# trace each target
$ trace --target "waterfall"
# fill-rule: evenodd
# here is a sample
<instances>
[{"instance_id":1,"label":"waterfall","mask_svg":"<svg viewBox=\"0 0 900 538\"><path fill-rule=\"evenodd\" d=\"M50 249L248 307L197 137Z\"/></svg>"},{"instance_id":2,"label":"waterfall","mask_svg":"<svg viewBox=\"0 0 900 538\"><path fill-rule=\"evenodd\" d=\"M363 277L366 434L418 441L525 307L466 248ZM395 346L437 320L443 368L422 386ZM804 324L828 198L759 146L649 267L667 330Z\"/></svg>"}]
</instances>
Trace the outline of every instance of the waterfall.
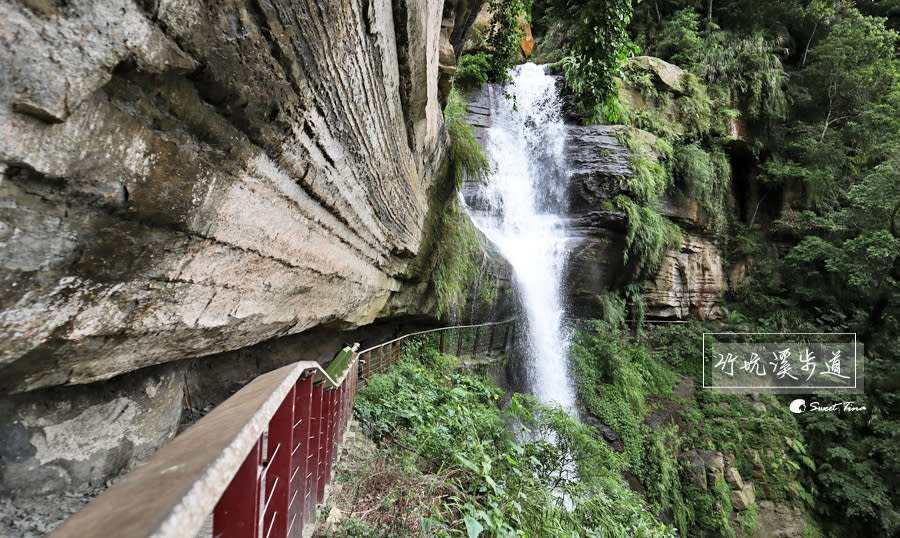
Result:
<instances>
[{"instance_id":1,"label":"waterfall","mask_svg":"<svg viewBox=\"0 0 900 538\"><path fill-rule=\"evenodd\" d=\"M575 410L575 397L567 366L568 339L563 326L562 276L568 251L573 240L569 235L563 216L566 211L566 170L564 154L565 128L561 113L561 103L554 78L546 74L542 66L526 63L511 70L512 82L504 87L488 86L491 123L482 140L492 165L492 171L486 183L478 187L468 204L469 213L476 225L496 246L514 269L516 284L526 312L528 344L525 376L528 391L543 401L556 403L571 410Z\"/></svg>"}]
</instances>

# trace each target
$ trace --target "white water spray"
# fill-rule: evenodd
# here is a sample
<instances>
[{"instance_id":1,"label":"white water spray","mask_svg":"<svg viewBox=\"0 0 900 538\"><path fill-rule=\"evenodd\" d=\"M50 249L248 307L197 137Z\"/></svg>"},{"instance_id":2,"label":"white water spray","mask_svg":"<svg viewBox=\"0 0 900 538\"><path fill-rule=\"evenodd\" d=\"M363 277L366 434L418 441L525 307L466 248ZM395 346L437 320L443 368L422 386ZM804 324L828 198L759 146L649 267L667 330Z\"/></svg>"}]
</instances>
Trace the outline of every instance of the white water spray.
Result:
<instances>
[{"instance_id":1,"label":"white water spray","mask_svg":"<svg viewBox=\"0 0 900 538\"><path fill-rule=\"evenodd\" d=\"M493 166L493 172L478 194L486 211L470 211L473 221L498 248L514 269L516 281L527 315L528 350L526 378L531 392L542 401L556 403L571 410L575 410L575 397L567 366L568 340L563 330L562 275L571 241L561 214L565 212L565 190L564 127L556 81L535 64L523 64L511 71L513 82L504 89L508 96L500 95L500 89L495 87L488 89L497 93L492 100L491 124L484 142Z\"/></svg>"}]
</instances>

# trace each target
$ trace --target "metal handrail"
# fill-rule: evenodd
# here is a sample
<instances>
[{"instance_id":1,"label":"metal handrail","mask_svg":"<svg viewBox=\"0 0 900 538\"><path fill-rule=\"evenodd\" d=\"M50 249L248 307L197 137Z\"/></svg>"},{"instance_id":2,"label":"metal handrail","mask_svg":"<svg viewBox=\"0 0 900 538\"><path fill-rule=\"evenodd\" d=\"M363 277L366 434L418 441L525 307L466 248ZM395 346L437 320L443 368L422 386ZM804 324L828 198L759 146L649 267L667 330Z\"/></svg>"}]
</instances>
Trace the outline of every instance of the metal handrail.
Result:
<instances>
[{"instance_id":1,"label":"metal handrail","mask_svg":"<svg viewBox=\"0 0 900 538\"><path fill-rule=\"evenodd\" d=\"M315 504L323 499L337 445L348 420L358 380L356 375L357 357L351 348L345 348L351 355L346 367L338 376L331 375L316 361L300 361L258 376L199 421L50 533L50 538L98 536L153 536L178 538L196 535L211 512L215 511L214 527L216 536L254 536L260 526L273 529L272 537L297 533L304 521L315 521ZM259 495L265 482L265 498L290 499L291 504L282 503L268 514L259 510ZM303 502L294 505L289 493L303 493ZM261 468L264 449L268 451L266 469ZM231 514L228 510L236 506L235 512L250 510L248 514ZM284 439L289 441L279 454Z\"/></svg>"},{"instance_id":2,"label":"metal handrail","mask_svg":"<svg viewBox=\"0 0 900 538\"><path fill-rule=\"evenodd\" d=\"M473 356L478 350L480 328L490 327L490 331L487 345L486 354L490 355L495 350L494 343L494 327L506 325L510 326L504 335L502 347L505 350L510 342L515 338L517 318L512 318L503 321L475 324L448 326L414 332L399 336L390 340L367 348L357 353L360 365L359 376L364 382L374 374L382 373L400 358L400 342L408 338L433 333L440 333L441 338L439 348L442 354L445 350L445 342L444 333L456 330L458 335L455 355L459 356L463 350L463 330L474 330L474 335L471 347ZM374 361L370 360L375 353ZM386 353L383 348L387 348Z\"/></svg>"},{"instance_id":3,"label":"metal handrail","mask_svg":"<svg viewBox=\"0 0 900 538\"><path fill-rule=\"evenodd\" d=\"M510 319L498 322L490 322L481 324L469 325L462 325L442 327L421 331L405 334L383 343L375 345L358 352L359 355L370 352L378 348L400 341L409 337L436 332L463 329L477 328L490 326L504 325L517 322L517 318L510 318Z\"/></svg>"},{"instance_id":4,"label":"metal handrail","mask_svg":"<svg viewBox=\"0 0 900 538\"><path fill-rule=\"evenodd\" d=\"M315 505L324 499L337 449L348 422L359 383L372 373L372 368L360 369L361 357L387 346L389 352L386 366L381 352L376 373L391 364L397 343L408 338L436 332L474 330L473 353L478 344L478 330L491 326L488 352L493 351L494 327L513 324L506 332L504 347L516 320L444 327L410 333L357 352L358 344L343 349L327 368L314 361L300 361L258 376L131 472L48 535L52 538L96 536L175 537L194 536L212 513L215 537L258 537L260 529L273 538L300 535L304 525L315 521ZM456 347L461 347L462 331Z\"/></svg>"}]
</instances>

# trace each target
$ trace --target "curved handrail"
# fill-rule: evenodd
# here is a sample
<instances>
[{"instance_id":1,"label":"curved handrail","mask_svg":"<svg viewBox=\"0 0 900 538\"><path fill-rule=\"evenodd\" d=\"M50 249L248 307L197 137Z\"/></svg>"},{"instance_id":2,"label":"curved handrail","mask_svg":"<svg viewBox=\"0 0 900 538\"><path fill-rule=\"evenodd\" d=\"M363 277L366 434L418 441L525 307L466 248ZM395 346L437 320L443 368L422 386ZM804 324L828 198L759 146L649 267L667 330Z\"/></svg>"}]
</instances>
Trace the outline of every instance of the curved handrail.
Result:
<instances>
[{"instance_id":1,"label":"curved handrail","mask_svg":"<svg viewBox=\"0 0 900 538\"><path fill-rule=\"evenodd\" d=\"M258 441L298 380L313 375L313 382L322 382L327 389L338 389L356 365L355 353L351 357L342 373L335 379L316 361L300 361L258 376L199 421L154 454L84 508L70 517L48 536L52 538L99 536L157 536L177 538L196 535L254 446Z\"/></svg>"},{"instance_id":2,"label":"curved handrail","mask_svg":"<svg viewBox=\"0 0 900 538\"><path fill-rule=\"evenodd\" d=\"M390 340L365 349L358 352L359 355L372 351L380 347L395 343L412 336L416 336L429 333L461 329L477 328L489 326L503 325L516 322L517 318L511 318L507 320L498 322L490 322L481 324L449 326L431 329L405 334Z\"/></svg>"}]
</instances>

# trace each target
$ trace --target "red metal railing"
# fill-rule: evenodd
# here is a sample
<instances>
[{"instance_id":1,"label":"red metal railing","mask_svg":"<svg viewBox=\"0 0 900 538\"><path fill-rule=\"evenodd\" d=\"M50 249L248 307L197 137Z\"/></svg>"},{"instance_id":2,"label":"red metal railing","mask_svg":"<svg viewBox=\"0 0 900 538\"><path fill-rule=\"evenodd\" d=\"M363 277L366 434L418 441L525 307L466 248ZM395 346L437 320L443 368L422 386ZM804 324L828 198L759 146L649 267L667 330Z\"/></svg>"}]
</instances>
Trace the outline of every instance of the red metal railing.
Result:
<instances>
[{"instance_id":1,"label":"red metal railing","mask_svg":"<svg viewBox=\"0 0 900 538\"><path fill-rule=\"evenodd\" d=\"M464 351L473 357L507 350L515 334L514 321L440 328L409 334L356 353L358 345L342 350L326 370L316 362L300 361L259 376L175 439L51 533L50 537L126 536L154 536L179 537L195 536L212 514L212 535L217 538L281 538L307 535L315 519L316 505L323 501L338 448L351 415L359 381L384 370L399 359L402 340L415 336L438 333L440 351L454 344L457 356Z\"/></svg>"},{"instance_id":2,"label":"red metal railing","mask_svg":"<svg viewBox=\"0 0 900 538\"><path fill-rule=\"evenodd\" d=\"M291 388L269 423L267 432L262 434L216 505L213 521L213 536L224 538L252 537L279 538L302 535L304 524L315 521L315 510L318 503L324 500L326 486L330 480L337 447L341 440L351 413L357 386L355 346L343 350L335 362L347 361L339 365L342 381L328 385L324 381L314 382L314 375L305 375Z\"/></svg>"},{"instance_id":3,"label":"red metal railing","mask_svg":"<svg viewBox=\"0 0 900 538\"><path fill-rule=\"evenodd\" d=\"M259 376L82 510L68 519L49 536L167 536L176 537L195 536L212 511L212 536L223 538L277 538L303 536L304 526L314 523L316 505L324 499L326 486L331 477L332 464L350 416L358 384L356 347L345 348L327 371L314 362L299 362Z\"/></svg>"},{"instance_id":4,"label":"red metal railing","mask_svg":"<svg viewBox=\"0 0 900 538\"><path fill-rule=\"evenodd\" d=\"M324 499L326 485L330 479L332 464L352 407L356 377L351 375L338 387L326 388L322 382L314 384L312 375L307 375L296 382L268 424L268 432L260 437L216 505L213 522L213 537L276 537L301 536L304 523L315 521L315 506Z\"/></svg>"}]
</instances>

